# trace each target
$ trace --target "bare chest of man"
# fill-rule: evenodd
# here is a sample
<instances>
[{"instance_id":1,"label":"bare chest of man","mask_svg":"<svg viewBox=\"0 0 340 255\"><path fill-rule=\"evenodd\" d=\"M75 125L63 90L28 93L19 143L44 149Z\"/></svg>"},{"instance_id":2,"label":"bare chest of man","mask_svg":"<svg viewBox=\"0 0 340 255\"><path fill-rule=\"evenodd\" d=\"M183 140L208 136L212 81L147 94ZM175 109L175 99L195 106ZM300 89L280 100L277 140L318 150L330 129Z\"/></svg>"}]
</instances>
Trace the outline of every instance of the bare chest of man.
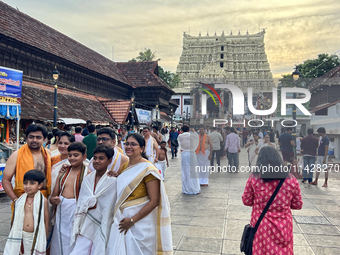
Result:
<instances>
[{"instance_id":1,"label":"bare chest of man","mask_svg":"<svg viewBox=\"0 0 340 255\"><path fill-rule=\"evenodd\" d=\"M43 153L38 153L40 154L33 155L34 167L35 170L38 170L44 173L45 175L45 165L44 158L42 154ZM46 178L44 182L43 181L43 185L42 189L45 190L47 187L47 183ZM34 170L32 169L27 169L30 170Z\"/></svg>"},{"instance_id":2,"label":"bare chest of man","mask_svg":"<svg viewBox=\"0 0 340 255\"><path fill-rule=\"evenodd\" d=\"M64 185L64 187L63 191L61 195L66 198L68 199L75 198L75 192L74 194L75 186L75 181L77 177L78 172L74 171L71 171L68 176Z\"/></svg>"}]
</instances>

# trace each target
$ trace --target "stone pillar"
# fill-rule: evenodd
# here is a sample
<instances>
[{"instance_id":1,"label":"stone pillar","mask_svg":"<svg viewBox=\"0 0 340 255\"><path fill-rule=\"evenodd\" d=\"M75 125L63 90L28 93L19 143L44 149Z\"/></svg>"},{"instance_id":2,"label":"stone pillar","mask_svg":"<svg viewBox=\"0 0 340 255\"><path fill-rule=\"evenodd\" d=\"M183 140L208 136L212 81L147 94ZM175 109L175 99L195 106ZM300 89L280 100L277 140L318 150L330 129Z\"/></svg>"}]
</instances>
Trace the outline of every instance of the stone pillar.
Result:
<instances>
[{"instance_id":1,"label":"stone pillar","mask_svg":"<svg viewBox=\"0 0 340 255\"><path fill-rule=\"evenodd\" d=\"M223 105L219 104L219 118L223 118L224 116L224 104L223 106L224 98L224 92L221 88L219 91L219 93L221 100L222 104Z\"/></svg>"}]
</instances>

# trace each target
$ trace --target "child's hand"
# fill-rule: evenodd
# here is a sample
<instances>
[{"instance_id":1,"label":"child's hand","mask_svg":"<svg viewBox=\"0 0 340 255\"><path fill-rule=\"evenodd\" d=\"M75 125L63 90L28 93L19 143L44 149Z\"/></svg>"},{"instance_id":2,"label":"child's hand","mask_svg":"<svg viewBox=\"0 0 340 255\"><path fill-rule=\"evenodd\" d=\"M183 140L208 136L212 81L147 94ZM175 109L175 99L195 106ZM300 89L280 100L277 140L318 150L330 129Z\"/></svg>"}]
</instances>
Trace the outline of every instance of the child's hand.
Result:
<instances>
[{"instance_id":1,"label":"child's hand","mask_svg":"<svg viewBox=\"0 0 340 255\"><path fill-rule=\"evenodd\" d=\"M67 171L69 166L71 165L65 164L64 163L59 171L59 173L63 173Z\"/></svg>"},{"instance_id":2,"label":"child's hand","mask_svg":"<svg viewBox=\"0 0 340 255\"><path fill-rule=\"evenodd\" d=\"M118 177L118 173L115 171L108 171L107 174L108 176L113 177Z\"/></svg>"},{"instance_id":3,"label":"child's hand","mask_svg":"<svg viewBox=\"0 0 340 255\"><path fill-rule=\"evenodd\" d=\"M54 196L56 197L51 197L50 199L50 203L53 205L59 205L61 201L59 196Z\"/></svg>"},{"instance_id":4,"label":"child's hand","mask_svg":"<svg viewBox=\"0 0 340 255\"><path fill-rule=\"evenodd\" d=\"M167 167L169 167L169 163L167 163Z\"/></svg>"},{"instance_id":5,"label":"child's hand","mask_svg":"<svg viewBox=\"0 0 340 255\"><path fill-rule=\"evenodd\" d=\"M158 159L156 159L155 158L154 163L157 163L158 161Z\"/></svg>"}]
</instances>

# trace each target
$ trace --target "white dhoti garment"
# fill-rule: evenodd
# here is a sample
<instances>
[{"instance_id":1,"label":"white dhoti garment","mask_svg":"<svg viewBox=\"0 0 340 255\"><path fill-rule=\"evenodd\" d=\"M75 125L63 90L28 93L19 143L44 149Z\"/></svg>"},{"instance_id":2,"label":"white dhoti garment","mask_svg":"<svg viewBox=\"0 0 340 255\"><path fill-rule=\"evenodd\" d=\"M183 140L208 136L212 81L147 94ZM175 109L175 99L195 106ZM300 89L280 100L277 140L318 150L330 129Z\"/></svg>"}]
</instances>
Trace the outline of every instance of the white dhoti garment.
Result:
<instances>
[{"instance_id":1,"label":"white dhoti garment","mask_svg":"<svg viewBox=\"0 0 340 255\"><path fill-rule=\"evenodd\" d=\"M164 161L159 161L156 163L155 164L156 168L160 171L162 179L163 181L164 179L164 175L166 168L166 160L162 160Z\"/></svg>"},{"instance_id":2,"label":"white dhoti garment","mask_svg":"<svg viewBox=\"0 0 340 255\"><path fill-rule=\"evenodd\" d=\"M24 207L26 203L27 195L25 192L22 196L21 195L15 203L15 208L13 224L5 246L4 253L6 255L16 255L20 254L21 246L23 240L24 248L24 255L40 255L46 253L46 233L44 221L44 198L41 192L39 191L34 195L33 208L33 212L34 228L35 232L30 233L23 231L23 226L25 214ZM38 220L40 215L40 221Z\"/></svg>"},{"instance_id":3,"label":"white dhoti garment","mask_svg":"<svg viewBox=\"0 0 340 255\"><path fill-rule=\"evenodd\" d=\"M257 158L257 153L256 155L255 151L257 147L257 145L255 144L253 144L249 146L248 154L248 158L249 166L256 166Z\"/></svg>"},{"instance_id":4,"label":"white dhoti garment","mask_svg":"<svg viewBox=\"0 0 340 255\"><path fill-rule=\"evenodd\" d=\"M118 200L115 207L114 218L110 233L110 237L106 254L109 255L148 255L165 254L163 255L173 254L170 214L170 205L165 191L164 182L160 181L160 201L159 206L155 208L152 212L142 219L137 222L129 229L125 235L119 231L119 222L124 218L130 218L139 212L149 201L148 196L132 200L125 202L125 201L131 193L138 185L142 181L144 177L151 174L161 181L161 177L157 169L149 162L143 162L132 166L123 171L117 178L117 188Z\"/></svg>"},{"instance_id":5,"label":"white dhoti garment","mask_svg":"<svg viewBox=\"0 0 340 255\"><path fill-rule=\"evenodd\" d=\"M70 254L71 255L94 255L95 247L95 246L92 241L88 238L81 235L78 235L75 244L75 246Z\"/></svg>"},{"instance_id":6,"label":"white dhoti garment","mask_svg":"<svg viewBox=\"0 0 340 255\"><path fill-rule=\"evenodd\" d=\"M196 155L194 151L182 151L181 154L181 162L182 184L182 193L192 195L200 193L200 188L199 177L198 172L194 171L197 164L197 160Z\"/></svg>"},{"instance_id":7,"label":"white dhoti garment","mask_svg":"<svg viewBox=\"0 0 340 255\"><path fill-rule=\"evenodd\" d=\"M149 161L152 163L154 163L156 155L156 152L154 148L154 138L151 136L150 136L146 145L145 151L146 155L147 156Z\"/></svg>"},{"instance_id":8,"label":"white dhoti garment","mask_svg":"<svg viewBox=\"0 0 340 255\"><path fill-rule=\"evenodd\" d=\"M94 185L96 176L96 172L93 172L84 178L77 203L71 239L71 246L73 249L71 255L91 254L92 255L105 255L111 226L113 221L113 216L114 208L117 198L117 178L113 177L110 177L105 173L98 182L94 191ZM83 251L89 251L86 253Z\"/></svg>"},{"instance_id":9,"label":"white dhoti garment","mask_svg":"<svg viewBox=\"0 0 340 255\"><path fill-rule=\"evenodd\" d=\"M61 202L57 207L55 218L55 223L52 236L50 248L50 255L69 255L71 251L70 241L72 230L73 219L76 208L76 198L68 199L61 196L60 197Z\"/></svg>"},{"instance_id":10,"label":"white dhoti garment","mask_svg":"<svg viewBox=\"0 0 340 255\"><path fill-rule=\"evenodd\" d=\"M199 181L200 185L203 185L208 184L209 180L210 168L210 161L208 158L210 154L210 150L208 149L205 150L205 156L201 151L197 154L197 165L199 168Z\"/></svg>"},{"instance_id":11,"label":"white dhoti garment","mask_svg":"<svg viewBox=\"0 0 340 255\"><path fill-rule=\"evenodd\" d=\"M31 251L34 237L34 233L32 231L32 233L24 231L23 231L22 235L22 239L24 250L24 254L22 255L31 255Z\"/></svg>"}]
</instances>

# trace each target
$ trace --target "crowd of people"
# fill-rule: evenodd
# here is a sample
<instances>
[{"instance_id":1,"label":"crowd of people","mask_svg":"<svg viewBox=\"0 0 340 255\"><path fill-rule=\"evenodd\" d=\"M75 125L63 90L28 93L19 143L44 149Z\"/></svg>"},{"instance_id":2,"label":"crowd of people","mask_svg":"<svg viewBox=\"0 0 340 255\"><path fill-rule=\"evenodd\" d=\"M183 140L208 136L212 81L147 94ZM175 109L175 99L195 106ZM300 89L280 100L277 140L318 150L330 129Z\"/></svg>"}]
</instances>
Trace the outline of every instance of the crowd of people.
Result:
<instances>
[{"instance_id":1,"label":"crowd of people","mask_svg":"<svg viewBox=\"0 0 340 255\"><path fill-rule=\"evenodd\" d=\"M201 194L201 188L209 185L210 172L214 169L221 171L222 167L227 167L228 172L235 173L239 172L239 157L242 147L247 150L249 167L256 166L256 170L251 172L242 197L244 205L252 206L251 226L255 225L275 188L283 178L284 180L278 194L263 220L254 239L253 254L262 254L293 249L292 219L290 209L301 209L303 204L298 180L303 173L303 183L318 184L319 172L313 182L313 173L318 164L323 170L327 165L329 139L324 128L319 128L317 132L320 138L314 137L313 129L308 129L306 137L294 139L291 128L286 128L280 136L277 131L237 129L233 127L208 127L200 126L197 130L185 124L181 129L163 127L159 133L159 126L146 126L139 130L128 130L123 127L116 129L110 127L96 128L89 120L85 129L75 126L74 131L53 129L50 134L42 124L31 124L26 131L26 144L12 154L8 160L3 177L3 186L7 194L12 200L12 227L5 248L5 254L45 254L153 254L172 251L170 208L164 185L165 169L169 166L167 142L171 148L172 160L181 152L182 193L190 195ZM291 165L291 173L281 172L269 175L260 169L267 166L287 166L289 161ZM228 166L221 166L221 157L228 157ZM303 168L299 167L299 157L303 157ZM263 244L269 240L273 245L269 248ZM328 174L326 170L325 188L327 186ZM268 240L264 240L264 236L271 236ZM284 224L284 228L278 226Z\"/></svg>"},{"instance_id":2,"label":"crowd of people","mask_svg":"<svg viewBox=\"0 0 340 255\"><path fill-rule=\"evenodd\" d=\"M127 132L122 127L119 140L113 128L107 127L98 129L89 122L85 129L80 130L76 126L74 135L70 131L53 130L52 137L47 141L48 131L42 124L30 124L26 130L26 144L12 154L7 162L3 177L3 185L7 195L12 199L12 227L5 248L4 254L38 254L143 254L172 253L172 245L169 201L165 191L162 174L163 163L167 162L167 152L164 141L158 142L161 137L147 127L143 127L143 136L137 132ZM11 183L13 176L15 181Z\"/></svg>"}]
</instances>

